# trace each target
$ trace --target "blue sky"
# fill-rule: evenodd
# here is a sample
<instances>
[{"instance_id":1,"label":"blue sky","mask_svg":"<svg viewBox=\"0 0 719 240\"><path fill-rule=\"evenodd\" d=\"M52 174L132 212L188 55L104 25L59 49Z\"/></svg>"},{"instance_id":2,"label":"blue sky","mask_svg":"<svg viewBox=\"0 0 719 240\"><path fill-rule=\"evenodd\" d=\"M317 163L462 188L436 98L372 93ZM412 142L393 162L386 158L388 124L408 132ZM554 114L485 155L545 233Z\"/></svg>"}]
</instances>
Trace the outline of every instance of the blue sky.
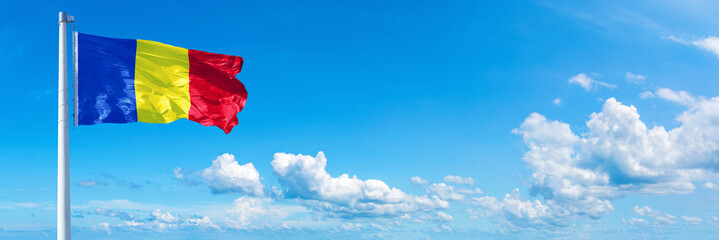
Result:
<instances>
[{"instance_id":1,"label":"blue sky","mask_svg":"<svg viewBox=\"0 0 719 240\"><path fill-rule=\"evenodd\" d=\"M415 239L618 238L708 239L719 236L719 124L719 71L719 24L713 10L719 6L709 1L589 1L581 3L566 1L446 1L280 2L232 1L201 4L189 1L104 3L93 1L40 2L2 1L0 11L5 20L0 27L0 49L4 107L0 145L0 239L55 239L57 11L76 16L76 31L109 37L148 39L186 48L242 56L246 63L238 76L250 94L232 134L182 119L168 124L109 124L76 127L70 131L70 160L73 239L284 239L289 234L308 239Z\"/></svg>"}]
</instances>

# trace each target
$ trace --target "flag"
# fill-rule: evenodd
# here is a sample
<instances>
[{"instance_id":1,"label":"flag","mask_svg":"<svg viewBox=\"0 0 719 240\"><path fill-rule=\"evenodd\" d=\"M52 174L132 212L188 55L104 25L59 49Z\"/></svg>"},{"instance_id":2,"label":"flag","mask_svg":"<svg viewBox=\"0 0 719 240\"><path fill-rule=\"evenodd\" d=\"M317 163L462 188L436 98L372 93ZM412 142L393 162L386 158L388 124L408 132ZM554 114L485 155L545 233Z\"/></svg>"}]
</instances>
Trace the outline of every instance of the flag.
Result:
<instances>
[{"instance_id":1,"label":"flag","mask_svg":"<svg viewBox=\"0 0 719 240\"><path fill-rule=\"evenodd\" d=\"M206 126L216 126L229 133L238 122L237 115L244 107L248 93L243 84L234 76L242 70L243 58L235 56L218 54L182 48L148 40L108 38L75 32L76 42L75 50L76 54L75 64L77 76L76 82L75 125L92 125L104 123L129 123L134 122L157 123L168 123L182 118L186 118Z\"/></svg>"}]
</instances>

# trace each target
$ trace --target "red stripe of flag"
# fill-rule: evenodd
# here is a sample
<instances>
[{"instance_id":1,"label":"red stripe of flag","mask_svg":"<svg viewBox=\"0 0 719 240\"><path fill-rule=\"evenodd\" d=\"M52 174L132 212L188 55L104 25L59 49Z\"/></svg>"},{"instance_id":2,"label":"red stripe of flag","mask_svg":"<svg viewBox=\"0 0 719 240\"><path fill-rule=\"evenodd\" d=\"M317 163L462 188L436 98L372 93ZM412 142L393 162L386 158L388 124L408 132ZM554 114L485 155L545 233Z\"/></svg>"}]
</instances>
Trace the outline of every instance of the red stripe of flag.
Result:
<instances>
[{"instance_id":1,"label":"red stripe of flag","mask_svg":"<svg viewBox=\"0 0 719 240\"><path fill-rule=\"evenodd\" d=\"M234 76L241 71L243 63L243 58L236 56L217 54L194 50L188 50L189 66L189 88L191 104L189 112L189 120L197 122L205 126L217 126L227 133L231 131L234 126L238 124L237 113L243 109L247 98L247 92L243 84Z\"/></svg>"}]
</instances>

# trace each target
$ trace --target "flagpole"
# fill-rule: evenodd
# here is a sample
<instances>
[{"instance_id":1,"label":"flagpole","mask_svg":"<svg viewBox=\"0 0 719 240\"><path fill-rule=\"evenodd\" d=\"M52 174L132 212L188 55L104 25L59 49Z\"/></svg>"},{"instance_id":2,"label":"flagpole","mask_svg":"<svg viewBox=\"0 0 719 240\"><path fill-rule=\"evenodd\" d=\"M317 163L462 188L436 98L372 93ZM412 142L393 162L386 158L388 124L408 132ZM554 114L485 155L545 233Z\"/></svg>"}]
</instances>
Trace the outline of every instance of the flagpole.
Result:
<instances>
[{"instance_id":1,"label":"flagpole","mask_svg":"<svg viewBox=\"0 0 719 240\"><path fill-rule=\"evenodd\" d=\"M69 177L69 136L68 113L67 82L67 38L66 33L68 20L72 17L61 11L59 14L59 54L58 77L58 159L57 204L57 240L70 240L70 200Z\"/></svg>"}]
</instances>

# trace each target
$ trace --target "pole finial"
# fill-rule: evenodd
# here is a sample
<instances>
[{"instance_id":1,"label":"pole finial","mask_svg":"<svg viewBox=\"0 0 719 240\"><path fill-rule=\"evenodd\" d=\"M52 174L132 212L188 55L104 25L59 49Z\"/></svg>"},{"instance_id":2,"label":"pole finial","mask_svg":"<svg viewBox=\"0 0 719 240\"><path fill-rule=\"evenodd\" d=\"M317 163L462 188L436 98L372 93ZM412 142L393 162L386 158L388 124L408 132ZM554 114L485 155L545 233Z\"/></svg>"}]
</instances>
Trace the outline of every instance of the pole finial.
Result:
<instances>
[{"instance_id":1,"label":"pole finial","mask_svg":"<svg viewBox=\"0 0 719 240\"><path fill-rule=\"evenodd\" d=\"M74 22L74 17L69 15L65 12L64 11L60 11L58 17L59 15L59 22Z\"/></svg>"}]
</instances>

